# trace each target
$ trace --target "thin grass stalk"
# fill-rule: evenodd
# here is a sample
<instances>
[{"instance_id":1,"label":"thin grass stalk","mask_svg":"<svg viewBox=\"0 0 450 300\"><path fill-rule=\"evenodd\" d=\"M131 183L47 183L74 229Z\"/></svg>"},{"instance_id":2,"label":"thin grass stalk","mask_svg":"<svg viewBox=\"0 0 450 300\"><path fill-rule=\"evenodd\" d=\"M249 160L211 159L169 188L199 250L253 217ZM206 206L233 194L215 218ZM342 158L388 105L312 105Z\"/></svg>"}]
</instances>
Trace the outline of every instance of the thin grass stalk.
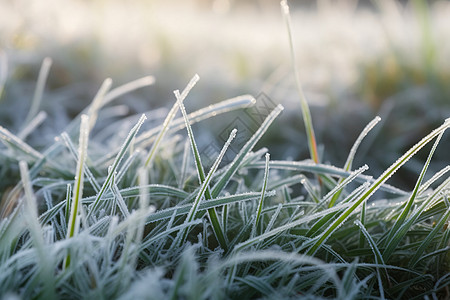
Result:
<instances>
[{"instance_id":1,"label":"thin grass stalk","mask_svg":"<svg viewBox=\"0 0 450 300\"><path fill-rule=\"evenodd\" d=\"M82 115L81 120L79 142L79 152L77 165L76 170L75 182L73 192L72 203L69 221L68 225L67 236L68 239L74 237L77 233L77 227L79 223L79 217L78 217L81 204L82 195L84 183L84 167L87 155L88 140L89 132L89 117L86 115ZM64 264L65 268L68 268L71 262L70 253L66 257Z\"/></svg>"},{"instance_id":2,"label":"thin grass stalk","mask_svg":"<svg viewBox=\"0 0 450 300\"><path fill-rule=\"evenodd\" d=\"M265 159L265 164L264 179L261 191L261 197L258 206L256 214L256 216L253 231L255 234L258 227L260 221L262 209L266 191L268 178L269 174L269 166L270 154L266 152Z\"/></svg>"},{"instance_id":3,"label":"thin grass stalk","mask_svg":"<svg viewBox=\"0 0 450 300\"><path fill-rule=\"evenodd\" d=\"M40 69L36 86L31 104L31 106L29 111L26 117L24 124L28 124L31 119L36 115L39 109L41 102L44 90L45 85L47 80L50 68L52 64L52 62L51 58L47 57L43 60L43 61Z\"/></svg>"},{"instance_id":4,"label":"thin grass stalk","mask_svg":"<svg viewBox=\"0 0 450 300\"><path fill-rule=\"evenodd\" d=\"M365 237L374 255L376 264L385 265L385 263L381 254L380 250L379 250L377 245L370 235L369 233L362 223L358 220L357 220L353 223L358 226ZM376 267L377 274L379 287L380 295L383 300L385 298L384 293L384 289L382 283L380 274L379 269L380 268ZM384 268L383 268L385 276L389 283L389 276L386 269Z\"/></svg>"},{"instance_id":5,"label":"thin grass stalk","mask_svg":"<svg viewBox=\"0 0 450 300\"><path fill-rule=\"evenodd\" d=\"M299 74L297 68L297 62L295 54L293 38L291 26L291 20L289 11L289 7L286 0L280 2L287 28L290 47L290 51L292 64L294 71L295 78L296 84L300 98L302 113L306 131L307 133L309 150L311 158L315 163L319 163L320 159L318 153L316 140L310 111L309 106L304 95L303 90L301 83Z\"/></svg>"},{"instance_id":6,"label":"thin grass stalk","mask_svg":"<svg viewBox=\"0 0 450 300\"><path fill-rule=\"evenodd\" d=\"M106 94L110 89L112 85L112 79L108 78L103 81L103 82L101 86L96 95L89 106L87 114L89 117L90 122L89 123L89 130L92 130L97 120L98 116L98 112L103 105L104 101L104 98Z\"/></svg>"}]
</instances>

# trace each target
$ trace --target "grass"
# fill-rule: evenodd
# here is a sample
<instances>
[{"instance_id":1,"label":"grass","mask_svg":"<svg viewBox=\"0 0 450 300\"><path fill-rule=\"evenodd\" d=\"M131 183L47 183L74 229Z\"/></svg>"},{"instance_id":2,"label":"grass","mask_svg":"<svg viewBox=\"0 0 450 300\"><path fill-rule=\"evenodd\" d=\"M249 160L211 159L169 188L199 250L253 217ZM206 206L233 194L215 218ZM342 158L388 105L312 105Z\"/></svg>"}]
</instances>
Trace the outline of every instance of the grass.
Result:
<instances>
[{"instance_id":1,"label":"grass","mask_svg":"<svg viewBox=\"0 0 450 300\"><path fill-rule=\"evenodd\" d=\"M0 126L0 174L8 180L1 184L0 245L0 297L48 299L64 298L71 299L109 298L128 299L253 299L327 298L346 299L443 299L450 296L450 230L448 226L450 214L448 165L435 172L430 171L435 153L445 139L450 119L444 121L403 153L375 179L367 175L369 166L354 167L354 159L363 141L373 135L381 118L375 117L361 132L351 148L342 167L320 162L308 105L298 80L298 85L311 159L298 161L273 159L267 148L256 148L265 134L283 118L281 105L275 106L230 162L222 162L240 133L233 129L211 166L206 163L194 125L255 105L255 98L246 94L189 113L184 104L196 95L195 84L200 80L196 74L182 92L175 90L172 109L155 123L156 110L119 119L113 117L116 97L154 83L150 76L113 89L111 79L105 80L91 104L63 128L56 128L45 146L36 147L30 138L47 116L40 112L45 82L52 62L46 59L43 64L29 112L20 127L9 130ZM386 182L420 153L426 157L421 163L413 189L408 192ZM373 140L371 146L390 154L383 143ZM0 79L0 87L5 96L8 88ZM295 53L290 33L291 52ZM182 116L176 119L178 109Z\"/></svg>"}]
</instances>

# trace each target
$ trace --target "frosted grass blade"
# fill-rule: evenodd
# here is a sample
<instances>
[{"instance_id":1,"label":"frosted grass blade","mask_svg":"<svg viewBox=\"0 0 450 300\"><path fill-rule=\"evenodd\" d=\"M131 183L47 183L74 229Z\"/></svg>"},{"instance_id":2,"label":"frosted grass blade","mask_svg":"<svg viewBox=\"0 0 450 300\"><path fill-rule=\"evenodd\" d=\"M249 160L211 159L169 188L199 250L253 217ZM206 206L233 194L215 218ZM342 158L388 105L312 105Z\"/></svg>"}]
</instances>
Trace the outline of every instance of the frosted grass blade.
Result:
<instances>
[{"instance_id":1,"label":"frosted grass blade","mask_svg":"<svg viewBox=\"0 0 450 300\"><path fill-rule=\"evenodd\" d=\"M447 209L447 210L442 216L436 224L433 229L421 243L419 247L414 255L410 260L408 265L410 268L414 268L420 259L422 258L423 254L428 247L430 247L433 240L442 229L448 220L450 216L450 209Z\"/></svg>"},{"instance_id":2,"label":"frosted grass blade","mask_svg":"<svg viewBox=\"0 0 450 300\"><path fill-rule=\"evenodd\" d=\"M254 97L250 95L243 95L237 97L225 100L220 102L198 110L188 115L191 125L193 124L212 117L228 112L242 108L245 108L255 104L256 101ZM160 126L143 133L138 137L136 139L136 145L143 147L152 142L154 137L161 131L162 126ZM175 132L185 128L186 124L183 116L172 121L170 132Z\"/></svg>"},{"instance_id":3,"label":"frosted grass blade","mask_svg":"<svg viewBox=\"0 0 450 300\"><path fill-rule=\"evenodd\" d=\"M43 158L43 155L39 152L34 149L26 143L21 139L13 134L8 130L0 125L0 139L5 145L14 148L12 149L17 149L27 156L27 159L29 162L39 160Z\"/></svg>"},{"instance_id":4,"label":"frosted grass blade","mask_svg":"<svg viewBox=\"0 0 450 300\"><path fill-rule=\"evenodd\" d=\"M70 138L66 132L63 132L61 135L62 140L63 140L73 157L74 157L75 161L79 160L78 154ZM87 165L84 168L84 170L85 174L92 186L96 193L98 193L100 189L100 186L92 173Z\"/></svg>"},{"instance_id":5,"label":"frosted grass blade","mask_svg":"<svg viewBox=\"0 0 450 300\"><path fill-rule=\"evenodd\" d=\"M70 216L68 224L67 237L68 239L74 237L77 233L78 229L76 225L78 224L79 214L81 203L82 196L84 183L84 165L86 160L87 154L88 141L89 131L89 117L86 115L82 115L81 120L79 142L79 158L77 162L75 181L73 192L72 203L70 212ZM66 269L71 263L70 253L66 258L64 265Z\"/></svg>"},{"instance_id":6,"label":"frosted grass blade","mask_svg":"<svg viewBox=\"0 0 450 300\"><path fill-rule=\"evenodd\" d=\"M190 123L189 119L184 106L181 100L181 96L178 91L175 91L175 95L182 114L185 121L187 131L193 153L194 158L198 176L200 184L202 184L202 188L206 189L200 194L199 202L204 193L206 200L213 198L209 190L209 181L211 180L215 170L212 172L214 166L216 170L217 169L224 154L232 140L235 136L236 132L234 130L233 132L223 148L216 161L211 168L209 176L211 176L209 179L207 184L205 186L206 179L201 159L194 137ZM227 242L226 237L224 233L218 218L215 208L211 208L208 212L209 218L214 231L216 237L221 247L226 251L228 250ZM184 233L182 238L181 236L181 241L185 240ZM187 221L190 222L188 215ZM193 207L195 207L195 201Z\"/></svg>"},{"instance_id":7,"label":"frosted grass blade","mask_svg":"<svg viewBox=\"0 0 450 300\"><path fill-rule=\"evenodd\" d=\"M140 78L113 89L107 93L104 97L103 101L103 105L105 105L125 94L129 93L135 90L154 84L155 80L156 79L152 76L147 76Z\"/></svg>"},{"instance_id":8,"label":"frosted grass blade","mask_svg":"<svg viewBox=\"0 0 450 300\"><path fill-rule=\"evenodd\" d=\"M180 103L179 105L178 100L172 107L163 123L161 129L146 158L144 167L149 168L161 142L164 136L168 130L172 121L174 118L178 110ZM199 77L196 73L183 91L180 96L180 102L182 103L185 99L191 90L199 80Z\"/></svg>"},{"instance_id":9,"label":"frosted grass blade","mask_svg":"<svg viewBox=\"0 0 450 300\"><path fill-rule=\"evenodd\" d=\"M54 266L51 256L48 256L44 239L43 232L38 220L38 210L37 203L32 190L27 163L24 161L20 161L19 164L21 177L25 193L25 201L24 208L26 217L25 221L28 225L32 239L38 253L39 260L38 267L39 267L44 287L44 297L51 299L55 298L55 289L54 282L50 279L53 277L52 270Z\"/></svg>"},{"instance_id":10,"label":"frosted grass blade","mask_svg":"<svg viewBox=\"0 0 450 300\"><path fill-rule=\"evenodd\" d=\"M376 264L385 265L385 263L382 256L380 251L377 246L377 245L370 235L369 233L362 223L358 220L357 219L354 223L358 226L368 242L373 253L375 258L375 262ZM379 268L377 266L376 271L377 269L377 274L380 293L381 298L384 299L384 291L382 283L379 272ZM386 278L389 282L389 276L386 269L384 269L384 273L386 277Z\"/></svg>"},{"instance_id":11,"label":"frosted grass blade","mask_svg":"<svg viewBox=\"0 0 450 300\"><path fill-rule=\"evenodd\" d=\"M258 206L256 214L255 223L254 222L253 232L256 232L258 226L260 221L263 204L264 199L267 186L267 184L269 173L269 166L270 154L266 152L265 159L265 167L263 185L261 191L261 197Z\"/></svg>"},{"instance_id":12,"label":"frosted grass blade","mask_svg":"<svg viewBox=\"0 0 450 300\"><path fill-rule=\"evenodd\" d=\"M37 82L30 109L26 118L24 124L28 124L32 118L34 118L38 111L40 106L44 90L45 85L47 80L50 68L52 64L52 62L51 58L47 57L43 60L43 61L40 69Z\"/></svg>"},{"instance_id":13,"label":"frosted grass blade","mask_svg":"<svg viewBox=\"0 0 450 300\"><path fill-rule=\"evenodd\" d=\"M131 129L127 137L117 155L113 163L108 172L107 177L101 188L99 193L97 193L96 198L90 207L87 217L88 218L94 213L95 213L100 203L100 201L105 192L107 188L110 184L112 179L113 174L115 173L120 163L125 155L133 140L146 118L146 116L142 115L135 126Z\"/></svg>"},{"instance_id":14,"label":"frosted grass blade","mask_svg":"<svg viewBox=\"0 0 450 300\"><path fill-rule=\"evenodd\" d=\"M307 133L309 150L311 158L315 163L319 163L320 161L318 154L316 140L309 107L306 99L304 95L301 83L299 74L297 68L297 62L295 54L293 38L291 26L291 21L290 17L289 8L286 0L280 1L280 3L287 28L290 47L290 51L292 64L294 72L296 85L299 93L302 113L306 131Z\"/></svg>"},{"instance_id":15,"label":"frosted grass blade","mask_svg":"<svg viewBox=\"0 0 450 300\"><path fill-rule=\"evenodd\" d=\"M362 196L361 196L347 209L336 219L320 237L318 241L308 250L307 254L310 255L314 254L333 232L365 201L373 195L378 188L385 182L403 165L422 148L437 136L441 134L450 127L450 119L447 119L444 124L434 130L411 148L385 171L380 176L366 191Z\"/></svg>"},{"instance_id":16,"label":"frosted grass blade","mask_svg":"<svg viewBox=\"0 0 450 300\"><path fill-rule=\"evenodd\" d=\"M305 172L309 172L317 174L328 174L333 176L342 177L348 177L351 173L337 167L323 164L316 164L309 160L296 162L297 161L282 161L272 160L270 163L270 168L284 170L295 170ZM387 184L383 183L380 188L380 189L396 195L407 195L410 194L398 188L391 186ZM361 183L369 182L373 183L376 181L371 176L361 175L355 178L354 180ZM256 162L250 164L245 167L249 168L264 168L264 162Z\"/></svg>"},{"instance_id":17,"label":"frosted grass blade","mask_svg":"<svg viewBox=\"0 0 450 300\"><path fill-rule=\"evenodd\" d=\"M392 240L397 233L398 230L405 220L407 216L410 212L417 195L420 187L422 183L427 170L430 163L433 155L440 141L444 131L442 131L438 136L433 146L428 155L427 160L424 165L418 179L412 192L404 208L401 213L398 217L394 225L390 231L387 242L391 243Z\"/></svg>"},{"instance_id":18,"label":"frosted grass blade","mask_svg":"<svg viewBox=\"0 0 450 300\"><path fill-rule=\"evenodd\" d=\"M89 130L92 130L97 120L98 116L98 112L103 105L105 95L110 89L112 85L112 81L110 78L106 78L108 79L105 79L96 95L89 106L87 114L89 117L90 122L89 123Z\"/></svg>"},{"instance_id":19,"label":"frosted grass blade","mask_svg":"<svg viewBox=\"0 0 450 300\"><path fill-rule=\"evenodd\" d=\"M38 127L42 124L42 123L47 117L47 113L43 111L40 111L36 116L29 121L26 125L17 135L19 138L23 140Z\"/></svg>"},{"instance_id":20,"label":"frosted grass blade","mask_svg":"<svg viewBox=\"0 0 450 300\"><path fill-rule=\"evenodd\" d=\"M354 157L359 146L364 138L365 138L372 128L376 126L381 119L379 116L376 116L362 131L353 145L351 149L348 157L343 169L348 172L350 172L353 164ZM333 206L334 204L338 199L340 195L342 190L341 190L334 195L330 202L329 207ZM345 178L341 178L338 183L339 185L344 179Z\"/></svg>"},{"instance_id":21,"label":"frosted grass blade","mask_svg":"<svg viewBox=\"0 0 450 300\"><path fill-rule=\"evenodd\" d=\"M278 105L267 117L256 132L253 135L250 139L242 148L230 164L225 172L214 186L212 189L211 194L213 198L217 197L220 193L225 187L231 178L236 172L239 168L245 157L253 148L271 124L280 113L284 109L282 105Z\"/></svg>"}]
</instances>

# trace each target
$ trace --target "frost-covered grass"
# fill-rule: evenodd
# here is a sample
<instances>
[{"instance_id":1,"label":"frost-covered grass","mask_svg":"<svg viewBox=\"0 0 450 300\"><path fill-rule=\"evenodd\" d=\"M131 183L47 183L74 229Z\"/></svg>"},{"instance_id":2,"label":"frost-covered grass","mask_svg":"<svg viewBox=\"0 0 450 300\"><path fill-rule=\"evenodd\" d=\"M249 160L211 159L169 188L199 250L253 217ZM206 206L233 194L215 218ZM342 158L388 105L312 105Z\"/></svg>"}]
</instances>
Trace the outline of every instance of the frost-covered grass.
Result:
<instances>
[{"instance_id":1,"label":"frost-covered grass","mask_svg":"<svg viewBox=\"0 0 450 300\"><path fill-rule=\"evenodd\" d=\"M0 295L5 298L124 299L198 299L259 298L278 299L301 298L378 299L388 298L435 299L449 297L450 273L450 238L449 165L430 173L434 153L449 136L443 135L450 126L450 119L444 120L401 154L379 176L371 178L367 164L355 165L355 157L380 124L380 118L374 115L348 150L347 159L340 166L322 162L312 126L314 122L296 73L305 128L310 131L302 142L309 145L311 160L271 159L270 150L259 143L272 127L283 120L283 105L275 106L255 131L243 142L238 130L230 130L212 161L201 148L198 126L256 105L254 96L244 95L220 102L192 112L184 105L196 99L196 90L203 81L196 75L170 98L173 106L167 113L157 109L143 113L127 115L119 97L155 83L151 76L114 88L111 79L106 79L89 105L69 122L53 111L46 113L42 108L44 89L52 60L45 60L39 73L33 99L19 123L15 118L12 128L0 128ZM414 188L409 192L388 183L391 176L413 159L417 165ZM0 67L0 90L6 98L15 82L5 86L6 71ZM386 146L392 142L375 140L370 145L379 149L389 158L394 155ZM0 108L14 112L5 99L0 98ZM38 126L44 122L54 122L55 126L43 129ZM230 150L235 144L240 149L236 154ZM292 54L295 47L290 36Z\"/></svg>"}]
</instances>

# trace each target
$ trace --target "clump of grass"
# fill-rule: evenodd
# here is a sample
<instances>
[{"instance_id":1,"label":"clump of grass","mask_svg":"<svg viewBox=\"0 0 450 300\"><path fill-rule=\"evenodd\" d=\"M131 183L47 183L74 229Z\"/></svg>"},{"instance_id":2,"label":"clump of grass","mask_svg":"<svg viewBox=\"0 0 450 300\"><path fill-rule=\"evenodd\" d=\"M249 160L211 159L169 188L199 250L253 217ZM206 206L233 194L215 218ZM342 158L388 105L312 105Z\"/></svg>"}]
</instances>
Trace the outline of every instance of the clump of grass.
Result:
<instances>
[{"instance_id":1,"label":"clump of grass","mask_svg":"<svg viewBox=\"0 0 450 300\"><path fill-rule=\"evenodd\" d=\"M36 149L17 133L0 127L0 158L8 166L19 166L20 174L15 186L3 192L0 225L0 295L24 298L217 299L240 298L336 298L340 299L441 298L448 296L450 260L450 230L447 225L450 212L448 166L433 174L427 174L435 151L450 125L450 119L427 134L375 179L364 174L369 167L353 168L353 159L362 140L379 121L378 116L362 130L343 167L324 164L314 159L301 161L271 160L268 148L254 149L257 143L279 116L284 107L277 105L229 163L220 163L237 132L233 130L212 166L206 172L193 123L254 104L256 99L246 94L188 114L183 103L195 92L194 85L200 78L195 75L183 92L175 91L174 105L161 125L154 128L145 127L146 115L136 115L116 123L114 132L127 131L129 135L110 134L107 146L96 141L101 133L94 130L116 95L152 83L148 79L110 91L112 81L106 80L90 106L55 136L45 149ZM413 191L404 191L385 182L419 151L428 150L427 157ZM34 103L28 125L39 110ZM376 198L383 189L386 199ZM31 135L36 127L31 125L27 130ZM130 129L130 118L136 124ZM183 116L176 119L178 109ZM435 141L430 149L425 147Z\"/></svg>"}]
</instances>

